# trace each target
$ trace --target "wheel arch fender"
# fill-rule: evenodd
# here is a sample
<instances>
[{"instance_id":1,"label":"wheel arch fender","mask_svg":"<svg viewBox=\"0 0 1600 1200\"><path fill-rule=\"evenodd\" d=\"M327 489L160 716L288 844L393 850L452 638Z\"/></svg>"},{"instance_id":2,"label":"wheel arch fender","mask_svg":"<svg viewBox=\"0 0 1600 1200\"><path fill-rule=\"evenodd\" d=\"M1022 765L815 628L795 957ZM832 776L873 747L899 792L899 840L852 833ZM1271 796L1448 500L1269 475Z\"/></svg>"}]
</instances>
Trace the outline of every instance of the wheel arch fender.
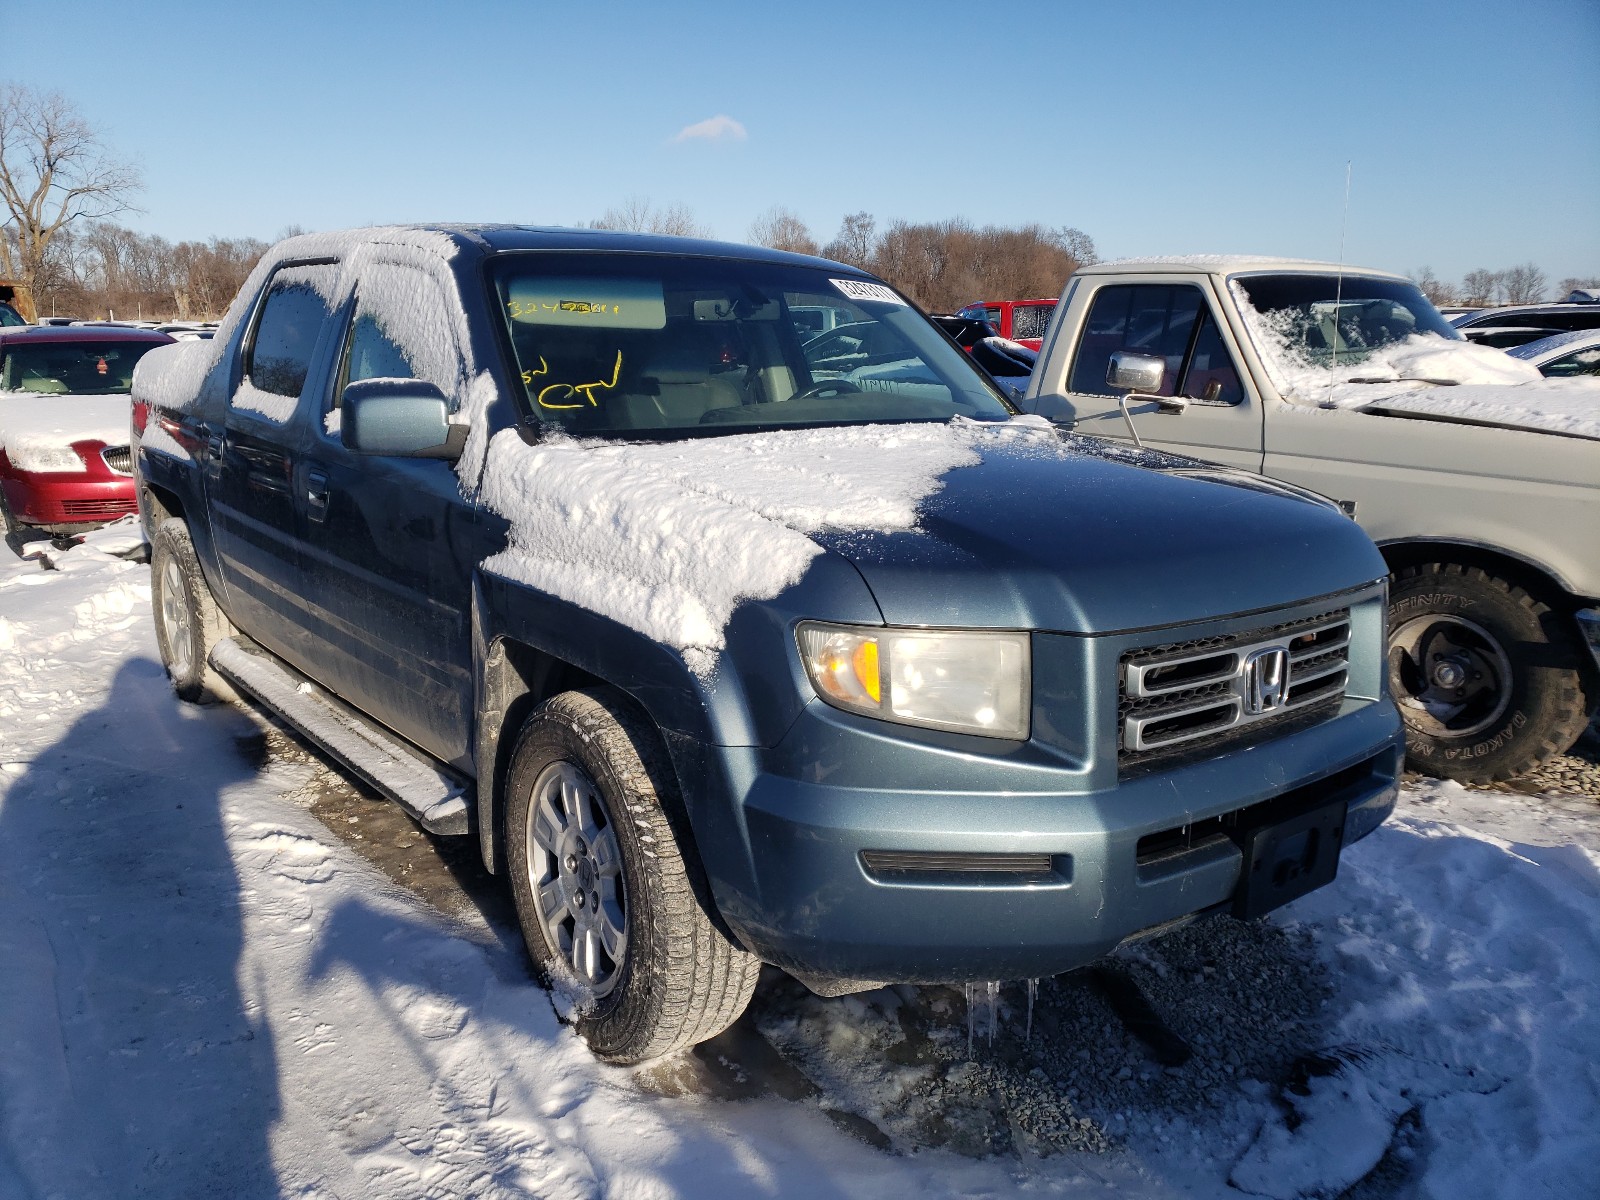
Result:
<instances>
[{"instance_id":1,"label":"wheel arch fender","mask_svg":"<svg viewBox=\"0 0 1600 1200\"><path fill-rule=\"evenodd\" d=\"M1464 540L1419 537L1378 542L1379 548L1393 575L1406 568L1429 563L1454 563L1471 567L1479 567L1492 574L1514 581L1554 608L1568 613L1585 605L1585 598L1579 596L1558 570L1548 564L1497 546Z\"/></svg>"},{"instance_id":2,"label":"wheel arch fender","mask_svg":"<svg viewBox=\"0 0 1600 1200\"><path fill-rule=\"evenodd\" d=\"M516 735L538 704L563 691L609 685L632 701L661 735L667 762L679 768L672 747L687 740L704 745L754 745L757 737L748 702L735 672L721 672L714 687L695 673L681 655L623 624L501 577L477 571L473 581L471 612L475 673L475 761L477 765L477 820L480 849L486 868L495 873L504 868L504 789ZM691 815L697 806L685 800Z\"/></svg>"}]
</instances>

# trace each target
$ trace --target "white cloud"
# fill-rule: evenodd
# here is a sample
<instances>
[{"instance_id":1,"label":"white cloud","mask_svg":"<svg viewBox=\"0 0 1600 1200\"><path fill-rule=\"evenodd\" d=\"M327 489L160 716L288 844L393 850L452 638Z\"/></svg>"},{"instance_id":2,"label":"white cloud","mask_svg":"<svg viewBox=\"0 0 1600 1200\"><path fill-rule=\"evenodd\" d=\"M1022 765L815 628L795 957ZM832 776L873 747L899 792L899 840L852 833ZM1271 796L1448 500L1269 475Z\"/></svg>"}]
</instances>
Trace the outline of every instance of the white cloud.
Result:
<instances>
[{"instance_id":1,"label":"white cloud","mask_svg":"<svg viewBox=\"0 0 1600 1200\"><path fill-rule=\"evenodd\" d=\"M678 143L699 139L710 141L732 140L737 141L747 140L747 131L742 123L724 114L720 114L711 118L688 126L678 132L670 141Z\"/></svg>"}]
</instances>

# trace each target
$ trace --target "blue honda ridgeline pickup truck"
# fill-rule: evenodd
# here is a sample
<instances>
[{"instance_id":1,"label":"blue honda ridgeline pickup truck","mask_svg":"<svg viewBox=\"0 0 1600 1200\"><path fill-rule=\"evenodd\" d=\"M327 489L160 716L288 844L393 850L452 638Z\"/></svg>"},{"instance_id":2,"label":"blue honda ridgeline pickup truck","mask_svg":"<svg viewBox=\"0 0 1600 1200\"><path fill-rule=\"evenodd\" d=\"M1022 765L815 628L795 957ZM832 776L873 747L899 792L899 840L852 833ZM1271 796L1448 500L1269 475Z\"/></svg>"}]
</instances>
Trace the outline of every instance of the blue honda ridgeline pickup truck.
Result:
<instances>
[{"instance_id":1,"label":"blue honda ridgeline pickup truck","mask_svg":"<svg viewBox=\"0 0 1600 1200\"><path fill-rule=\"evenodd\" d=\"M578 1029L602 1058L633 1062L713 1037L741 1013L766 962L829 996L891 982L950 983L1049 976L1084 965L1125 941L1209 913L1257 916L1333 879L1342 850L1393 810L1402 737L1384 682L1385 563L1354 523L1313 495L1196 461L1115 448L1017 415L962 352L885 283L840 263L740 246L622 234L513 227L405 227L291 238L267 254L212 340L157 348L138 366L133 413L141 517L149 538L159 651L180 697L249 693L440 833L476 836L488 867L509 877L528 950L549 981L577 992ZM835 318L821 336L806 322L821 308Z\"/></svg>"}]
</instances>

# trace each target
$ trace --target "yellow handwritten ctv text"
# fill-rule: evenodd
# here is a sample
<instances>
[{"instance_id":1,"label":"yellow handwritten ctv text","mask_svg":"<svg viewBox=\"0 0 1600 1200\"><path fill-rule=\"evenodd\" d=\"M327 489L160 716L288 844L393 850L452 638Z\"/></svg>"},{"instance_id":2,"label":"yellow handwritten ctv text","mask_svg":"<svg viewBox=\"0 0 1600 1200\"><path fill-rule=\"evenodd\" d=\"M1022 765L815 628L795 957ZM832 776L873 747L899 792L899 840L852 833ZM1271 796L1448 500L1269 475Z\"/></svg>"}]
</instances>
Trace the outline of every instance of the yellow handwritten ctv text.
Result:
<instances>
[{"instance_id":1,"label":"yellow handwritten ctv text","mask_svg":"<svg viewBox=\"0 0 1600 1200\"><path fill-rule=\"evenodd\" d=\"M580 300L564 300L553 304L524 302L511 299L506 306L512 319L535 318L544 313L562 313L598 316L620 316L620 305L615 303L595 302Z\"/></svg>"},{"instance_id":2,"label":"yellow handwritten ctv text","mask_svg":"<svg viewBox=\"0 0 1600 1200\"><path fill-rule=\"evenodd\" d=\"M591 408L599 405L594 393L598 389L610 390L618 385L622 363L622 352L617 351L611 378L576 384L554 383L544 386L535 395L536 403L547 409L556 410L581 408L583 404L574 399L581 395ZM531 387L537 379L549 373L548 362L541 356L539 370L526 370L522 372L523 383Z\"/></svg>"}]
</instances>

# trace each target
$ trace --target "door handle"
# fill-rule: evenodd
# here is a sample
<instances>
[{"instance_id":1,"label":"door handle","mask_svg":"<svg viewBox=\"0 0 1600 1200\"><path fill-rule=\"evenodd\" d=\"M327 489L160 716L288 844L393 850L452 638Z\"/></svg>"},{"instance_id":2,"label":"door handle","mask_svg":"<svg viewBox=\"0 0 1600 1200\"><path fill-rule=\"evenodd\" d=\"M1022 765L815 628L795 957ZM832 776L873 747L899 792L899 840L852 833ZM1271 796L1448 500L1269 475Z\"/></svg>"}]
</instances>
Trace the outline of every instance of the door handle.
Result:
<instances>
[{"instance_id":1,"label":"door handle","mask_svg":"<svg viewBox=\"0 0 1600 1200\"><path fill-rule=\"evenodd\" d=\"M306 487L305 491L308 515L310 520L320 523L326 519L328 506L328 478L325 472L318 470L309 470L306 475Z\"/></svg>"},{"instance_id":2,"label":"door handle","mask_svg":"<svg viewBox=\"0 0 1600 1200\"><path fill-rule=\"evenodd\" d=\"M217 479L221 477L225 452L225 434L218 432L210 433L205 445L203 471L208 478Z\"/></svg>"}]
</instances>

